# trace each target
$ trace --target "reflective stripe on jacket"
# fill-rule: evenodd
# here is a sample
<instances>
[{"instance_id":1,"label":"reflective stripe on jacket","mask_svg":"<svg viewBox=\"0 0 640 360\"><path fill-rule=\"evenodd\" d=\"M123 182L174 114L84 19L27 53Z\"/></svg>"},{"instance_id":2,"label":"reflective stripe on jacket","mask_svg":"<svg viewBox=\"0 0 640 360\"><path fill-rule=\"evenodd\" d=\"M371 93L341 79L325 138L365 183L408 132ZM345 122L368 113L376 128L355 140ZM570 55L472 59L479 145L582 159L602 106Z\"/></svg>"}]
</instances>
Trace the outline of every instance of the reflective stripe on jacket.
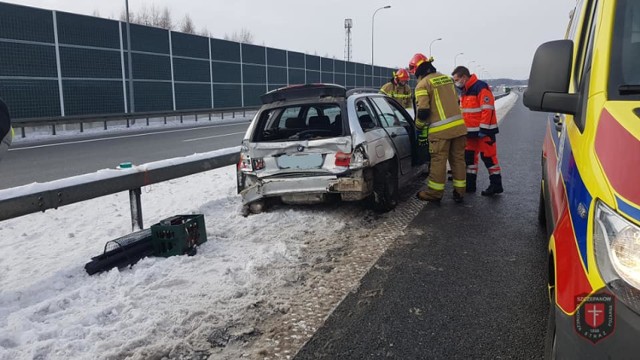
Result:
<instances>
[{"instance_id":1,"label":"reflective stripe on jacket","mask_svg":"<svg viewBox=\"0 0 640 360\"><path fill-rule=\"evenodd\" d=\"M497 119L495 109L495 102L494 97L487 83L478 79L474 73L466 83L461 98L461 105L462 111L467 128L469 137L477 137L480 131L485 134L496 134L499 132Z\"/></svg>"},{"instance_id":2,"label":"reflective stripe on jacket","mask_svg":"<svg viewBox=\"0 0 640 360\"><path fill-rule=\"evenodd\" d=\"M384 94L393 98L401 104L404 108L411 109L413 105L411 97L411 89L408 84L402 85L396 84L392 82L388 82L380 88L380 92Z\"/></svg>"},{"instance_id":3,"label":"reflective stripe on jacket","mask_svg":"<svg viewBox=\"0 0 640 360\"><path fill-rule=\"evenodd\" d=\"M436 72L428 75L420 79L415 90L416 105L418 113L422 109L430 109L429 117L426 122L429 128L429 139L450 139L465 135L467 132L463 118L458 103L458 99L452 79L448 76ZM416 123L421 123L421 119L416 119Z\"/></svg>"}]
</instances>

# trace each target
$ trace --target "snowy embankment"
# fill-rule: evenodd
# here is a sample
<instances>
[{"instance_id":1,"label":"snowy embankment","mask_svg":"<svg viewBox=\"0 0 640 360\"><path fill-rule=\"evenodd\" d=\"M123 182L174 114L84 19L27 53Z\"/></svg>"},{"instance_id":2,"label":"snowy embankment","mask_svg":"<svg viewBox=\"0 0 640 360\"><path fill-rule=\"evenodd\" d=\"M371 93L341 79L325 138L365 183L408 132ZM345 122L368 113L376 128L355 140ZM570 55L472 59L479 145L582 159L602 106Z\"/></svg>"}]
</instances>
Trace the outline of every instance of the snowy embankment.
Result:
<instances>
[{"instance_id":1,"label":"snowy embankment","mask_svg":"<svg viewBox=\"0 0 640 360\"><path fill-rule=\"evenodd\" d=\"M204 213L208 240L194 257L146 258L131 268L90 276L84 272L83 265L103 250L104 243L128 233L131 227L128 193L119 193L47 211L0 222L0 359L103 359L194 358L237 359L241 357L262 358L290 358L311 336L341 299L358 284L359 280L422 206L417 200L408 200L396 212L377 217L360 204L336 204L303 207L281 206L265 213L244 218L240 214L241 202L235 187L235 168L231 166L146 187L142 195L143 222L148 226L174 214ZM497 101L499 119L516 102L517 95L513 94Z\"/></svg>"}]
</instances>

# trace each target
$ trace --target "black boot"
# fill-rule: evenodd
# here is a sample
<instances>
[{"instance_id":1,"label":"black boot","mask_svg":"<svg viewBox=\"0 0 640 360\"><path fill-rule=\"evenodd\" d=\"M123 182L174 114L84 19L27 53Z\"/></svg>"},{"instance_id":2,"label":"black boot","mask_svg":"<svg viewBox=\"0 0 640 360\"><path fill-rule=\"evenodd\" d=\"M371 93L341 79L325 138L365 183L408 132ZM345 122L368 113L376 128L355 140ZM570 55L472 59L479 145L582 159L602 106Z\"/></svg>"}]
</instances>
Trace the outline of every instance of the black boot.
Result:
<instances>
[{"instance_id":1,"label":"black boot","mask_svg":"<svg viewBox=\"0 0 640 360\"><path fill-rule=\"evenodd\" d=\"M490 183L489 187L485 190L481 192L481 195L486 196L491 196L502 193L504 191L502 185L501 176L500 174L496 174L494 175L490 175Z\"/></svg>"},{"instance_id":2,"label":"black boot","mask_svg":"<svg viewBox=\"0 0 640 360\"><path fill-rule=\"evenodd\" d=\"M475 193L476 191L476 184L477 174L466 173L466 192L469 193Z\"/></svg>"}]
</instances>

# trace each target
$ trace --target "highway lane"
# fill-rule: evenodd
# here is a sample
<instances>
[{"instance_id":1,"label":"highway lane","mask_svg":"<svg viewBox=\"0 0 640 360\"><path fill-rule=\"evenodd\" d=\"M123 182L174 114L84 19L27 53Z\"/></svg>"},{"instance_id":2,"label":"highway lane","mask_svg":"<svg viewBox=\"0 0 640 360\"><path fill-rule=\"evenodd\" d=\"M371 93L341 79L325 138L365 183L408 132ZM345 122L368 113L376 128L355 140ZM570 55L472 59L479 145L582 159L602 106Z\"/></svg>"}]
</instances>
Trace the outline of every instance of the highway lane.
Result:
<instances>
[{"instance_id":1,"label":"highway lane","mask_svg":"<svg viewBox=\"0 0 640 360\"><path fill-rule=\"evenodd\" d=\"M161 130L138 131L129 133L110 134L106 137L94 137L62 140L54 139L47 141L13 146L0 163L0 189L4 189L36 182L44 182L92 172L106 168L115 168L120 162L130 161L137 164L200 153L239 145L250 122L227 123Z\"/></svg>"},{"instance_id":2,"label":"highway lane","mask_svg":"<svg viewBox=\"0 0 640 360\"><path fill-rule=\"evenodd\" d=\"M481 197L479 191L488 185L486 170L482 169L479 174L478 193L468 195L463 204L452 202L450 182L442 204L427 204L391 248L378 261L361 281L361 285L342 302L294 359L310 359L529 359L542 358L548 306L546 283L547 271L544 232L538 224L537 212L540 183L540 158L546 115L528 111L519 100L500 125L498 148L506 192L494 198Z\"/></svg>"}]
</instances>

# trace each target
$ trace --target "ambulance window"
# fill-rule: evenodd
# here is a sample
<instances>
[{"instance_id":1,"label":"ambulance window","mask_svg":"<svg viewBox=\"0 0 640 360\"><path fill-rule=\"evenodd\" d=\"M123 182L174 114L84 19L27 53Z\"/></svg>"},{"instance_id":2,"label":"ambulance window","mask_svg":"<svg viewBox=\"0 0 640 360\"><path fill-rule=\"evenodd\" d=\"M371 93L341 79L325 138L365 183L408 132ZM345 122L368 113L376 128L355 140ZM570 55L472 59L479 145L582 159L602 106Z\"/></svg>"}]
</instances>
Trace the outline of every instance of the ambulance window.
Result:
<instances>
[{"instance_id":1,"label":"ambulance window","mask_svg":"<svg viewBox=\"0 0 640 360\"><path fill-rule=\"evenodd\" d=\"M574 89L578 89L582 78L583 73L588 41L589 41L588 35L589 36L593 21L595 5L596 1L588 0L586 4L586 8L584 11L585 15L580 29L575 36L574 41L574 46L576 46L577 50L574 66Z\"/></svg>"},{"instance_id":2,"label":"ambulance window","mask_svg":"<svg viewBox=\"0 0 640 360\"><path fill-rule=\"evenodd\" d=\"M582 76L578 88L579 98L578 109L574 117L574 121L581 132L584 130L586 122L587 107L589 88L591 76L591 69L595 37L595 31L597 24L597 16L599 12L599 5L596 1L595 7L588 31L586 41L586 49L583 51L585 60L580 72Z\"/></svg>"},{"instance_id":3,"label":"ambulance window","mask_svg":"<svg viewBox=\"0 0 640 360\"><path fill-rule=\"evenodd\" d=\"M608 86L608 95L610 100L629 100L636 101L640 100L640 70L638 67L638 60L640 57L640 2L631 0L619 0L617 4L615 16L612 40L609 83Z\"/></svg>"}]
</instances>

